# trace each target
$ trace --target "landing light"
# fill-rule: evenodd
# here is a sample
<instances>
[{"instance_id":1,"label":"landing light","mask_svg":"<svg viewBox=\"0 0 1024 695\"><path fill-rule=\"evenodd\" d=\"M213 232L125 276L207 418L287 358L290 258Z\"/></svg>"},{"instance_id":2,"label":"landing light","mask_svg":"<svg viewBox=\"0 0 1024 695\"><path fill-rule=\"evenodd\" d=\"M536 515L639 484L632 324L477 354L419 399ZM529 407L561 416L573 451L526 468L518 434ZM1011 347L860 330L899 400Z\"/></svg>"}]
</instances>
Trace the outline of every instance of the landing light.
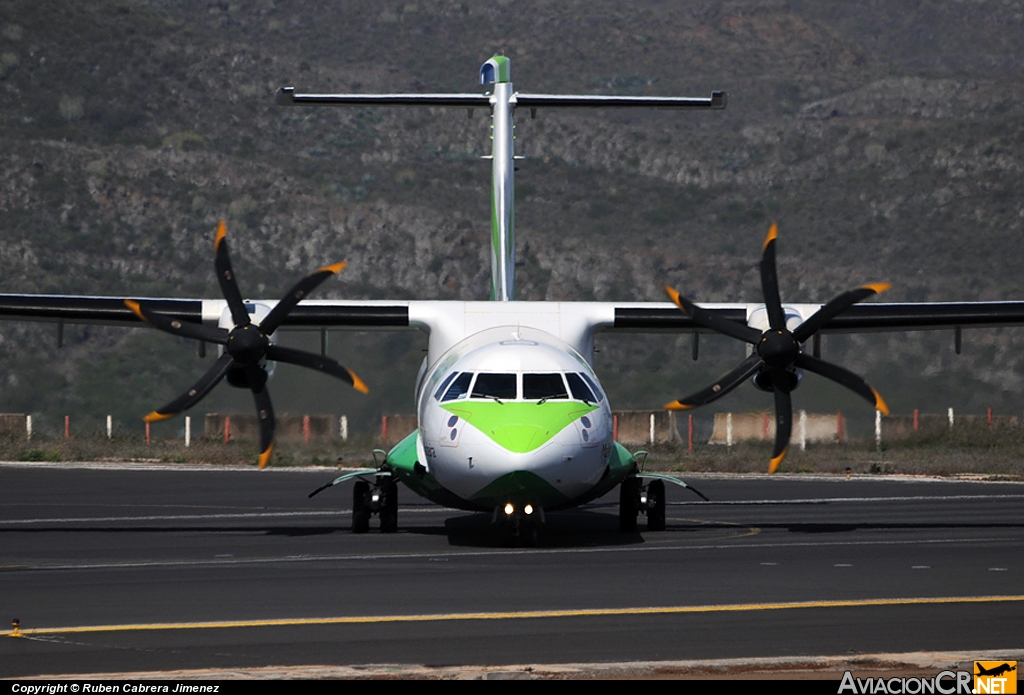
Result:
<instances>
[{"instance_id":1,"label":"landing light","mask_svg":"<svg viewBox=\"0 0 1024 695\"><path fill-rule=\"evenodd\" d=\"M527 504L524 508L523 510L526 515L530 515L533 513L534 509L531 504Z\"/></svg>"},{"instance_id":2,"label":"landing light","mask_svg":"<svg viewBox=\"0 0 1024 695\"><path fill-rule=\"evenodd\" d=\"M504 508L504 512L508 515L512 515L514 512L514 507L511 503L507 503Z\"/></svg>"}]
</instances>

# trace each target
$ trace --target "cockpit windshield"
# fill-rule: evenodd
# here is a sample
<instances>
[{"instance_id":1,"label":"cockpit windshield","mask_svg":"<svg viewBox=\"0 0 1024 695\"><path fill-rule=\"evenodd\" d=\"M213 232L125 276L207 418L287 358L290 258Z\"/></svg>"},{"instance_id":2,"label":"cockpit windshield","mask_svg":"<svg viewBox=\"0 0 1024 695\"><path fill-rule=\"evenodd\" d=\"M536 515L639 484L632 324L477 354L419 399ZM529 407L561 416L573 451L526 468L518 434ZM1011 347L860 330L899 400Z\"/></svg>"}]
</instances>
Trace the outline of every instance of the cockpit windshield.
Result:
<instances>
[{"instance_id":1,"label":"cockpit windshield","mask_svg":"<svg viewBox=\"0 0 1024 695\"><path fill-rule=\"evenodd\" d=\"M523 400L569 399L569 395L564 382L560 373L548 373L544 374L523 374Z\"/></svg>"},{"instance_id":2,"label":"cockpit windshield","mask_svg":"<svg viewBox=\"0 0 1024 695\"><path fill-rule=\"evenodd\" d=\"M472 398L490 398L502 401L518 399L528 401L544 402L550 400L578 400L593 404L603 400L603 394L595 382L587 374L570 372L528 373L521 374L521 391L519 386L520 375L516 373L454 372L446 377L434 393L434 398L442 402Z\"/></svg>"},{"instance_id":3,"label":"cockpit windshield","mask_svg":"<svg viewBox=\"0 0 1024 695\"><path fill-rule=\"evenodd\" d=\"M580 374L574 373L567 373L566 378L572 391L574 399L581 400L590 403L596 403L597 399L593 392L583 379Z\"/></svg>"},{"instance_id":4,"label":"cockpit windshield","mask_svg":"<svg viewBox=\"0 0 1024 695\"><path fill-rule=\"evenodd\" d=\"M514 400L517 395L517 381L516 374L488 373L479 373L473 387L471 398L494 398L502 400Z\"/></svg>"},{"instance_id":5,"label":"cockpit windshield","mask_svg":"<svg viewBox=\"0 0 1024 695\"><path fill-rule=\"evenodd\" d=\"M466 398L473 375L473 372L463 372L454 380L445 392L441 400L444 401L457 400Z\"/></svg>"}]
</instances>

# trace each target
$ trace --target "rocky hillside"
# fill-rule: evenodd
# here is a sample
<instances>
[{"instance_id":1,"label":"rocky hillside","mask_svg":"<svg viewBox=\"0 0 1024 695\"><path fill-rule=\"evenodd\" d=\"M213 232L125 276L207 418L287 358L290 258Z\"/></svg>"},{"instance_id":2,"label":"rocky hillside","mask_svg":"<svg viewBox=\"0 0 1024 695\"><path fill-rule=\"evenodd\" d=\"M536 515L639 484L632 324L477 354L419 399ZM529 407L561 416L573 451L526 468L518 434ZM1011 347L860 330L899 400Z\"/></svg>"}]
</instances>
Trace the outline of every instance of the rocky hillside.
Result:
<instances>
[{"instance_id":1,"label":"rocky hillside","mask_svg":"<svg viewBox=\"0 0 1024 695\"><path fill-rule=\"evenodd\" d=\"M892 281L891 301L1024 299L1018 245L1024 223L1024 5L1013 1L917 2L914 9L874 0L854 5L805 2L495 2L324 3L300 0L237 3L184 0L96 0L80 3L10 0L0 5L0 291L215 297L210 241L217 219L227 218L238 275L251 296L276 296L311 268L343 258L350 266L320 296L477 299L486 297L488 218L487 118L457 110L289 109L274 106L273 91L284 84L317 91L476 91L476 69L493 52L511 56L514 82L523 91L706 96L714 88L730 93L725 113L543 112L518 117L517 231L518 293L522 299L661 300L661 286L671 282L699 301L758 300L757 257L768 223L778 220L783 299L814 302L866 281ZM111 411L127 422L183 390L204 370L187 345L147 333L82 327L67 330L65 348L57 350L53 326L0 325L0 410L36 413L46 423L69 411L85 421ZM964 356L953 355L952 336L875 335L826 339L826 352L874 382L895 409L1024 409L1024 330L967 333ZM348 412L357 420L410 407L409 385L423 355L420 335L332 334L331 352L375 387L367 400L282 369L272 386L280 411ZM687 336L602 339L597 362L618 407L657 407L729 367L741 349L724 341L704 340L700 362L690 363ZM866 408L810 377L796 397L798 405L871 415ZM204 407L250 409L247 396L222 387ZM745 389L722 408L766 407L764 395Z\"/></svg>"}]
</instances>

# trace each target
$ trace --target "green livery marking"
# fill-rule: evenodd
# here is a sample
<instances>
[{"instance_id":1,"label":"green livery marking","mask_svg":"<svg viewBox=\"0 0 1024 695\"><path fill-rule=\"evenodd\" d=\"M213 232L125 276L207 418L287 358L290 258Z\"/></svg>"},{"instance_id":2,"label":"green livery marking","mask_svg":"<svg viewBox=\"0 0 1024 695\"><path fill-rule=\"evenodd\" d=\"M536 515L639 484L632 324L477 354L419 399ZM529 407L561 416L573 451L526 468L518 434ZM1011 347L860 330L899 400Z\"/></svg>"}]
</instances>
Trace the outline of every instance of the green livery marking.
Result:
<instances>
[{"instance_id":1,"label":"green livery marking","mask_svg":"<svg viewBox=\"0 0 1024 695\"><path fill-rule=\"evenodd\" d=\"M500 55L496 55L485 62L485 65L489 65L493 67L494 71L494 82L499 83L507 83L511 81L511 68L510 59L506 56Z\"/></svg>"},{"instance_id":2,"label":"green livery marking","mask_svg":"<svg viewBox=\"0 0 1024 695\"><path fill-rule=\"evenodd\" d=\"M572 401L550 401L543 403L517 401L513 402L482 401L478 402L464 402L442 405L443 409L467 422L504 448L514 453L525 453L538 449L579 418L595 410L599 407Z\"/></svg>"}]
</instances>

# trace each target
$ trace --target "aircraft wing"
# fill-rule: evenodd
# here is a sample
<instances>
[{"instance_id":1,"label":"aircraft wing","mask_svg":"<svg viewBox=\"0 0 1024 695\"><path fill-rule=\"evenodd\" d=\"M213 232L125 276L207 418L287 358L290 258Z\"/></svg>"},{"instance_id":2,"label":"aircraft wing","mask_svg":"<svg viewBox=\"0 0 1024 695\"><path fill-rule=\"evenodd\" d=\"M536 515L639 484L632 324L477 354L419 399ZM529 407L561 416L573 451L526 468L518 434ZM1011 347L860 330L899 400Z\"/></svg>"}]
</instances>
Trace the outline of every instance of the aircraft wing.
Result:
<instances>
[{"instance_id":1,"label":"aircraft wing","mask_svg":"<svg viewBox=\"0 0 1024 695\"><path fill-rule=\"evenodd\" d=\"M590 323L596 330L618 332L688 332L707 331L670 302L521 302L505 303L483 302L443 302L321 299L302 301L286 318L280 328L287 330L318 329L394 329L422 327L419 316L428 305L432 314L442 313L444 304L457 313L479 305L500 314L505 307L521 319L546 304L543 314L558 306L563 316L570 312ZM997 302L903 303L868 303L851 306L823 326L823 333L887 331L907 331L1024 325L1024 301ZM0 294L0 320L11 320L138 326L143 322L124 304L125 297L56 295ZM151 310L184 322L216 325L228 306L223 299L186 299L130 297L144 303ZM699 303L702 308L725 319L746 325L752 314L765 308L761 303ZM820 304L784 305L806 318L821 308ZM273 307L277 301L258 299L253 301Z\"/></svg>"},{"instance_id":2,"label":"aircraft wing","mask_svg":"<svg viewBox=\"0 0 1024 695\"><path fill-rule=\"evenodd\" d=\"M915 303L868 303L851 306L822 326L821 333L888 331L907 331L1024 325L1024 302L1006 301L1002 302ZM624 304L614 306L614 322L602 326L603 330L627 332L662 331L706 331L671 303ZM721 305L697 303L703 308L723 318L746 324L753 313L764 309L764 304ZM805 319L821 308L822 304L785 304L786 308L793 309Z\"/></svg>"},{"instance_id":3,"label":"aircraft wing","mask_svg":"<svg viewBox=\"0 0 1024 695\"><path fill-rule=\"evenodd\" d=\"M128 298L144 303L148 309L180 321L198 324L217 325L227 308L227 301L220 299L180 299L164 298L0 294L0 319L68 323L85 323L120 326L140 326L143 322L123 301ZM284 329L353 328L410 328L408 302L308 300L293 308L280 327ZM252 300L270 307L276 306L277 300Z\"/></svg>"}]
</instances>

